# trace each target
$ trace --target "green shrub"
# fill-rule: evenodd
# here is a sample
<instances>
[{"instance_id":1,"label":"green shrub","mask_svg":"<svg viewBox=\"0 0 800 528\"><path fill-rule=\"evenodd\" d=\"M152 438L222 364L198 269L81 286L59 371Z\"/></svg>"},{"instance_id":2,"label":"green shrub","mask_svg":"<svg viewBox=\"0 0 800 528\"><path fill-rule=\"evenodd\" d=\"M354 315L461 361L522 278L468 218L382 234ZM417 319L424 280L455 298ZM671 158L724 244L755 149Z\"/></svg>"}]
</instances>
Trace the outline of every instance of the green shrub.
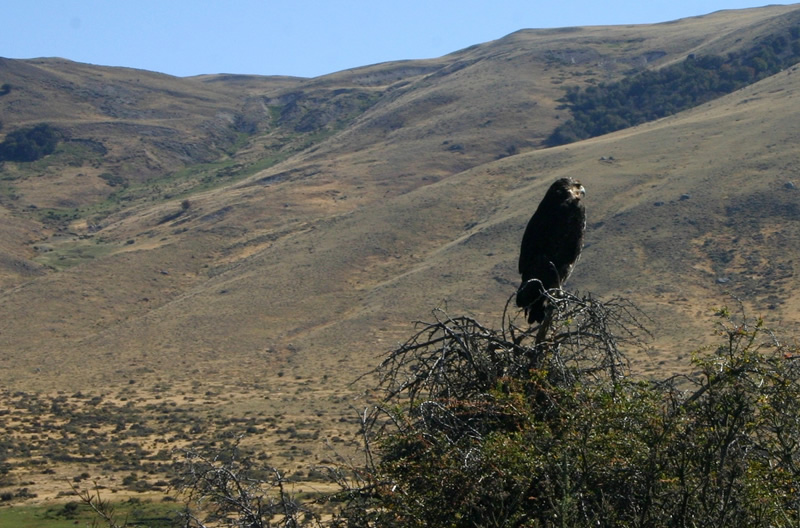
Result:
<instances>
[{"instance_id":1,"label":"green shrub","mask_svg":"<svg viewBox=\"0 0 800 528\"><path fill-rule=\"evenodd\" d=\"M54 128L47 124L40 124L33 127L20 129L9 133L0 145L0 161L32 162L54 152L59 140L59 134Z\"/></svg>"},{"instance_id":2,"label":"green shrub","mask_svg":"<svg viewBox=\"0 0 800 528\"><path fill-rule=\"evenodd\" d=\"M642 526L655 527L796 525L800 520L800 376L796 350L778 344L760 322L724 320L720 326L721 346L694 359L694 374L655 381L635 376L628 370L622 347L635 343L642 330L629 305L568 297L563 299L550 327L534 334L509 326L499 331L488 329L469 318L442 318L424 328L384 362L382 382L387 398L364 424L373 461L361 474L371 495L345 494L348 504L342 511L350 526Z\"/></svg>"},{"instance_id":3,"label":"green shrub","mask_svg":"<svg viewBox=\"0 0 800 528\"><path fill-rule=\"evenodd\" d=\"M128 182L126 178L122 176L106 172L99 175L99 177L105 181L108 186L114 187L119 186L124 187L128 187Z\"/></svg>"}]
</instances>

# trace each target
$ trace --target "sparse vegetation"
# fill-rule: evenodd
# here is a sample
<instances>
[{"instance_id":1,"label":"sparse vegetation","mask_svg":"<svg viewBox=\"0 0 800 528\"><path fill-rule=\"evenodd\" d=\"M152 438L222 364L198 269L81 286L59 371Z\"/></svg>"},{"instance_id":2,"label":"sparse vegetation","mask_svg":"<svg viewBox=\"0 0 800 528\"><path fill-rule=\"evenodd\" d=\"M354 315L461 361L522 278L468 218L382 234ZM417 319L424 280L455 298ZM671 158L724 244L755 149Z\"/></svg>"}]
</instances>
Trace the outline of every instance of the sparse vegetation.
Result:
<instances>
[{"instance_id":1,"label":"sparse vegetation","mask_svg":"<svg viewBox=\"0 0 800 528\"><path fill-rule=\"evenodd\" d=\"M6 433L0 443L0 488L7 500L17 497L20 480L11 476L33 469L38 473L53 475L52 468L65 465L78 468L69 478L75 482L88 481L94 473L125 472L120 478L121 487L136 491L167 491L163 483L171 477L169 467L173 449L179 446L199 450L234 437L237 432L261 423L260 436L273 435L276 440L282 437L267 418L257 423L254 417L223 417L205 410L207 403L177 405L167 400L144 403L141 397L135 397L136 403L127 397L107 398L79 393L49 397L42 395L16 392L0 394L4 407L9 411L0 417L0 425Z\"/></svg>"},{"instance_id":2,"label":"sparse vegetation","mask_svg":"<svg viewBox=\"0 0 800 528\"><path fill-rule=\"evenodd\" d=\"M127 187L128 183L127 179L122 176L106 172L99 175L99 177L105 181L109 186L114 187L119 186L123 187Z\"/></svg>"}]
</instances>

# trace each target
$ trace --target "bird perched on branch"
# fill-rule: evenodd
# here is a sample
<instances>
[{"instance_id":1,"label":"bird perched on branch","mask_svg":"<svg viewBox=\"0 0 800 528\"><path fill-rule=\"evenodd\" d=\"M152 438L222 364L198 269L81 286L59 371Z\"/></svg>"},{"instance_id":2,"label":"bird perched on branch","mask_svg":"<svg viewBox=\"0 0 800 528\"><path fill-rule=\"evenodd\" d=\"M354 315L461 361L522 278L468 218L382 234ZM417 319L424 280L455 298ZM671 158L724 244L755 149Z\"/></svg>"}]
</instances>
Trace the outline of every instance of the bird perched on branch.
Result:
<instances>
[{"instance_id":1,"label":"bird perched on branch","mask_svg":"<svg viewBox=\"0 0 800 528\"><path fill-rule=\"evenodd\" d=\"M528 223L523 236L519 260L519 271L522 277L522 282L516 294L516 302L519 307L524 308L529 323L542 322L545 318L547 303L546 291L555 288L560 288L570 274L582 250L585 225L585 209L581 200L585 195L585 190L581 183L571 178L561 178L552 184Z\"/></svg>"}]
</instances>

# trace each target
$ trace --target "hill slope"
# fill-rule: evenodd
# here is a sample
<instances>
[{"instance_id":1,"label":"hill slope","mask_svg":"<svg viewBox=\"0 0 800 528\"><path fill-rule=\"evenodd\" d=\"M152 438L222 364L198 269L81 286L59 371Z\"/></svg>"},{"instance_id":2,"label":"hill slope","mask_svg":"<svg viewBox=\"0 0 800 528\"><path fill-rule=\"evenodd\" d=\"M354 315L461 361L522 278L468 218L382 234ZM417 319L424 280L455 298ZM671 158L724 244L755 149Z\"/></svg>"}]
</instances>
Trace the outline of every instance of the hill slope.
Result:
<instances>
[{"instance_id":1,"label":"hill slope","mask_svg":"<svg viewBox=\"0 0 800 528\"><path fill-rule=\"evenodd\" d=\"M516 285L515 259L522 228L548 184L560 175L578 176L587 187L590 220L587 249L569 286L603 296L623 294L640 304L654 319L656 350L644 363L653 366L673 347L709 328L697 317L731 291L753 305L755 311L795 322L797 312L790 294L796 282L797 195L786 185L796 178L797 68L714 102L669 118L571 146L541 150L541 142L566 115L558 107L563 87L616 79L632 70L668 64L692 53L727 53L798 20L797 6L774 6L762 9L724 12L660 25L526 30L436 59L372 65L315 79L209 76L181 79L138 71L87 66L54 59L1 62L0 72L14 88L0 100L4 129L46 121L62 129L68 139L55 154L32 164L3 164L2 213L6 219L0 240L3 292L0 364L10 387L79 387L134 379L262 379L287 370L304 375L323 371L340 380L352 379L439 303L496 321Z\"/></svg>"}]
</instances>

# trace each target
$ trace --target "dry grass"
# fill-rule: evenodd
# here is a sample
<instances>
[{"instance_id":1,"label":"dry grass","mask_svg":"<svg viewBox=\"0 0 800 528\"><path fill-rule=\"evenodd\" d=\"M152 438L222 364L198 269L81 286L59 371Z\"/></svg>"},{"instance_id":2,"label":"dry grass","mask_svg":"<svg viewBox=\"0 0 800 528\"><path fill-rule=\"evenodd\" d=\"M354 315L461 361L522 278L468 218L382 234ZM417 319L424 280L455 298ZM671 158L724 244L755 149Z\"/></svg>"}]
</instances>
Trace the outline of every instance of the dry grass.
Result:
<instances>
[{"instance_id":1,"label":"dry grass","mask_svg":"<svg viewBox=\"0 0 800 528\"><path fill-rule=\"evenodd\" d=\"M32 393L3 391L0 395L0 424L5 432L2 442L3 452L12 455L5 459L0 486L5 500L26 499L34 504L56 500L75 500L73 486L82 489L97 488L109 498L120 500L133 496L140 498L159 497L172 493L173 464L187 450L208 454L235 442L262 462L280 467L297 493L310 492L324 484L312 476L315 467L354 453L357 418L345 403L351 396L347 391L329 391L309 406L306 395L310 379L283 380L281 390L272 390L268 384L236 389L220 385L191 384L161 385L144 388L132 383L116 392Z\"/></svg>"}]
</instances>

